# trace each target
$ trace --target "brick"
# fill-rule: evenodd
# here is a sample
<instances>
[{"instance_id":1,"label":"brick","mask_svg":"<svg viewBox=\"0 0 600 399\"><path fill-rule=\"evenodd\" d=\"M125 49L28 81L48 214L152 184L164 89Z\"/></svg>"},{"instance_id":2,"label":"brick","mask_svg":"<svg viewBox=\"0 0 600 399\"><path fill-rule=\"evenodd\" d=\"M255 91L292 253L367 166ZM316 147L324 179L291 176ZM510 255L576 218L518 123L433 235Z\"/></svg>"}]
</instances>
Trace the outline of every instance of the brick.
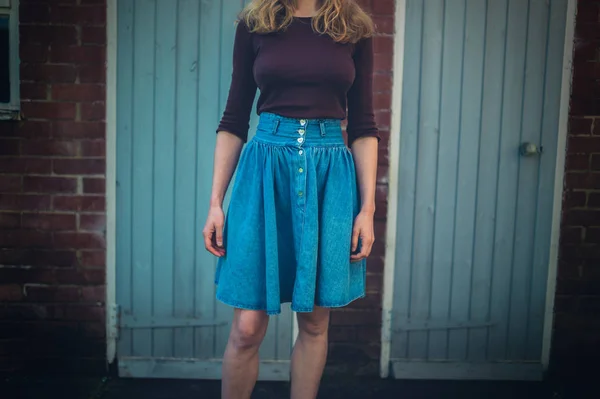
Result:
<instances>
[{"instance_id":1,"label":"brick","mask_svg":"<svg viewBox=\"0 0 600 399\"><path fill-rule=\"evenodd\" d=\"M87 231L104 231L106 227L106 215L84 214L80 215L80 220L79 229Z\"/></svg>"},{"instance_id":2,"label":"brick","mask_svg":"<svg viewBox=\"0 0 600 399\"><path fill-rule=\"evenodd\" d=\"M394 38L391 36L375 36L373 39L373 47L374 53L392 54L394 49Z\"/></svg>"},{"instance_id":3,"label":"brick","mask_svg":"<svg viewBox=\"0 0 600 399\"><path fill-rule=\"evenodd\" d=\"M56 174L74 174L78 175L101 174L105 173L105 159L57 159L53 161L53 169Z\"/></svg>"},{"instance_id":4,"label":"brick","mask_svg":"<svg viewBox=\"0 0 600 399\"><path fill-rule=\"evenodd\" d=\"M44 26L40 25L20 25L20 40L25 43L32 44L58 44L62 45L77 44L77 32L74 26L66 26L48 25Z\"/></svg>"},{"instance_id":5,"label":"brick","mask_svg":"<svg viewBox=\"0 0 600 399\"><path fill-rule=\"evenodd\" d=\"M391 92L379 92L381 93L376 93L373 98L373 105L374 109L383 109L385 110L390 109L391 105Z\"/></svg>"},{"instance_id":6,"label":"brick","mask_svg":"<svg viewBox=\"0 0 600 399\"><path fill-rule=\"evenodd\" d=\"M51 7L50 16L53 22L53 23L69 25L104 25L106 22L106 6L101 5L95 6L84 6L86 7L78 6L61 6Z\"/></svg>"},{"instance_id":7,"label":"brick","mask_svg":"<svg viewBox=\"0 0 600 399\"><path fill-rule=\"evenodd\" d=\"M392 75L388 73L375 73L373 80L373 88L374 92L387 91L392 91L393 82Z\"/></svg>"},{"instance_id":8,"label":"brick","mask_svg":"<svg viewBox=\"0 0 600 399\"><path fill-rule=\"evenodd\" d=\"M0 267L0 281L9 281L14 283L27 284L25 283L47 284L70 285L100 285L105 283L105 269L88 269L82 268L66 269L28 268L21 268L17 267L5 268ZM19 252L14 250L9 250L13 252ZM72 257L75 259L75 252Z\"/></svg>"},{"instance_id":9,"label":"brick","mask_svg":"<svg viewBox=\"0 0 600 399\"><path fill-rule=\"evenodd\" d=\"M339 342L354 342L356 339L356 330L347 326L330 326L328 332L328 337L330 341Z\"/></svg>"},{"instance_id":10,"label":"brick","mask_svg":"<svg viewBox=\"0 0 600 399\"><path fill-rule=\"evenodd\" d=\"M569 119L568 131L569 135L574 135L572 136L581 135L590 135L592 130L592 126L593 118L571 117Z\"/></svg>"},{"instance_id":11,"label":"brick","mask_svg":"<svg viewBox=\"0 0 600 399\"><path fill-rule=\"evenodd\" d=\"M50 193L75 193L77 189L77 182L76 178L57 177L24 176L24 191L27 192Z\"/></svg>"},{"instance_id":12,"label":"brick","mask_svg":"<svg viewBox=\"0 0 600 399\"><path fill-rule=\"evenodd\" d=\"M382 275L376 274L367 273L366 280L366 288L367 292L377 291L381 290L382 285L383 287Z\"/></svg>"},{"instance_id":13,"label":"brick","mask_svg":"<svg viewBox=\"0 0 600 399\"><path fill-rule=\"evenodd\" d=\"M377 111L376 109L375 114L375 120L377 124L380 128L389 128L389 127L391 123L391 114L389 110L385 110L385 111L381 110Z\"/></svg>"},{"instance_id":14,"label":"brick","mask_svg":"<svg viewBox=\"0 0 600 399\"><path fill-rule=\"evenodd\" d=\"M52 124L47 121L21 121L18 131L18 135L21 137L34 138L45 138L51 136L52 128Z\"/></svg>"},{"instance_id":15,"label":"brick","mask_svg":"<svg viewBox=\"0 0 600 399\"><path fill-rule=\"evenodd\" d=\"M97 212L103 212L105 209L105 196L57 196L53 198L53 209L63 211Z\"/></svg>"},{"instance_id":16,"label":"brick","mask_svg":"<svg viewBox=\"0 0 600 399\"><path fill-rule=\"evenodd\" d=\"M384 220L387 216L387 207L388 193L388 189L387 185L382 185L380 184L376 186L375 198L376 206L375 214L374 216L376 220ZM380 237L376 237L376 239L380 239Z\"/></svg>"},{"instance_id":17,"label":"brick","mask_svg":"<svg viewBox=\"0 0 600 399\"><path fill-rule=\"evenodd\" d=\"M9 265L18 265L50 267L72 267L77 265L77 259L74 251L37 250L33 250L29 249L25 250L21 249L0 249L0 264Z\"/></svg>"},{"instance_id":18,"label":"brick","mask_svg":"<svg viewBox=\"0 0 600 399\"><path fill-rule=\"evenodd\" d=\"M79 147L77 142L62 140L28 140L23 143L22 153L26 155L55 156L77 156Z\"/></svg>"},{"instance_id":19,"label":"brick","mask_svg":"<svg viewBox=\"0 0 600 399\"><path fill-rule=\"evenodd\" d=\"M362 342L368 343L373 342L379 342L381 339L381 328L377 326L372 326L368 327L359 327L356 329L357 335L357 341Z\"/></svg>"},{"instance_id":20,"label":"brick","mask_svg":"<svg viewBox=\"0 0 600 399\"><path fill-rule=\"evenodd\" d=\"M579 227L564 227L561 231L560 239L562 243L577 243L582 242L583 234L583 228Z\"/></svg>"},{"instance_id":21,"label":"brick","mask_svg":"<svg viewBox=\"0 0 600 399\"><path fill-rule=\"evenodd\" d=\"M600 135L600 118L596 118L594 122L592 133L594 135ZM597 63L596 66L596 70L599 71L600 71L600 63ZM598 76L598 79L600 79L600 76Z\"/></svg>"},{"instance_id":22,"label":"brick","mask_svg":"<svg viewBox=\"0 0 600 399\"><path fill-rule=\"evenodd\" d=\"M585 207L587 197L585 192L581 191L569 191L565 193L563 207L570 208L581 207Z\"/></svg>"},{"instance_id":23,"label":"brick","mask_svg":"<svg viewBox=\"0 0 600 399\"><path fill-rule=\"evenodd\" d=\"M22 223L23 227L45 230L74 230L76 227L76 218L74 214L39 213L31 214L26 213L22 215Z\"/></svg>"},{"instance_id":24,"label":"brick","mask_svg":"<svg viewBox=\"0 0 600 399\"><path fill-rule=\"evenodd\" d=\"M588 170L590 166L590 156L582 154L578 154L574 155L566 155L566 164L565 169L569 171ZM600 161L599 164L600 166Z\"/></svg>"},{"instance_id":25,"label":"brick","mask_svg":"<svg viewBox=\"0 0 600 399\"><path fill-rule=\"evenodd\" d=\"M584 137L579 136L575 137L569 137L567 147L569 154L580 153L586 153L600 152L600 138L596 137Z\"/></svg>"},{"instance_id":26,"label":"brick","mask_svg":"<svg viewBox=\"0 0 600 399\"><path fill-rule=\"evenodd\" d=\"M86 157L104 157L105 155L106 144L105 140L86 140L81 142L81 156Z\"/></svg>"},{"instance_id":27,"label":"brick","mask_svg":"<svg viewBox=\"0 0 600 399\"><path fill-rule=\"evenodd\" d=\"M32 23L37 24L50 21L50 8L46 5L24 3L19 6L19 22L22 24L27 24Z\"/></svg>"},{"instance_id":28,"label":"brick","mask_svg":"<svg viewBox=\"0 0 600 399\"><path fill-rule=\"evenodd\" d=\"M0 175L0 193L10 193L21 192L23 188L23 182L21 176Z\"/></svg>"},{"instance_id":29,"label":"brick","mask_svg":"<svg viewBox=\"0 0 600 399\"><path fill-rule=\"evenodd\" d=\"M30 81L41 82L50 84L55 83L74 83L77 77L77 68L72 65L66 65L26 64L21 67L21 79L25 81Z\"/></svg>"},{"instance_id":30,"label":"brick","mask_svg":"<svg viewBox=\"0 0 600 399\"><path fill-rule=\"evenodd\" d=\"M81 32L81 38L83 44L99 44L103 45L106 44L106 27L87 27L83 26Z\"/></svg>"},{"instance_id":31,"label":"brick","mask_svg":"<svg viewBox=\"0 0 600 399\"><path fill-rule=\"evenodd\" d=\"M0 156L18 156L20 153L21 144L21 140L15 139L0 139Z\"/></svg>"},{"instance_id":32,"label":"brick","mask_svg":"<svg viewBox=\"0 0 600 399\"><path fill-rule=\"evenodd\" d=\"M374 312L370 310L353 310L346 309L342 310L336 310L331 312L331 325L342 325L346 326L353 325L379 325L381 322L381 314L378 312Z\"/></svg>"},{"instance_id":33,"label":"brick","mask_svg":"<svg viewBox=\"0 0 600 399\"><path fill-rule=\"evenodd\" d=\"M105 286L87 286L85 287L81 287L81 297L83 302L105 302L106 297Z\"/></svg>"},{"instance_id":34,"label":"brick","mask_svg":"<svg viewBox=\"0 0 600 399\"><path fill-rule=\"evenodd\" d=\"M81 322L80 326L83 336L87 337L100 338L104 338L106 335L106 324L102 322Z\"/></svg>"},{"instance_id":35,"label":"brick","mask_svg":"<svg viewBox=\"0 0 600 399\"><path fill-rule=\"evenodd\" d=\"M90 64L88 65L83 65L79 67L79 77L81 83L106 83L106 66L103 64Z\"/></svg>"},{"instance_id":36,"label":"brick","mask_svg":"<svg viewBox=\"0 0 600 399\"><path fill-rule=\"evenodd\" d=\"M78 287L66 286L68 287L26 284L24 288L26 300L32 302L77 302L80 298L80 291Z\"/></svg>"},{"instance_id":37,"label":"brick","mask_svg":"<svg viewBox=\"0 0 600 399\"><path fill-rule=\"evenodd\" d=\"M590 166L591 170L600 171L600 154L592 154L591 157L591 161Z\"/></svg>"},{"instance_id":38,"label":"brick","mask_svg":"<svg viewBox=\"0 0 600 399\"><path fill-rule=\"evenodd\" d=\"M21 215L18 213L14 213L0 212L0 228L4 229L11 228L11 229L21 227ZM5 241L0 241L0 245L5 246Z\"/></svg>"},{"instance_id":39,"label":"brick","mask_svg":"<svg viewBox=\"0 0 600 399\"><path fill-rule=\"evenodd\" d=\"M372 7L371 9L373 14L377 14L393 16L395 11L394 2L394 0L374 0L372 3Z\"/></svg>"},{"instance_id":40,"label":"brick","mask_svg":"<svg viewBox=\"0 0 600 399\"><path fill-rule=\"evenodd\" d=\"M55 122L53 125L52 135L56 138L105 138L105 124L102 122Z\"/></svg>"},{"instance_id":41,"label":"brick","mask_svg":"<svg viewBox=\"0 0 600 399\"><path fill-rule=\"evenodd\" d=\"M40 83L21 83L20 87L20 91L21 99L36 100L47 100L47 85Z\"/></svg>"},{"instance_id":42,"label":"brick","mask_svg":"<svg viewBox=\"0 0 600 399\"><path fill-rule=\"evenodd\" d=\"M600 227L587 227L585 233L585 241L589 243L600 244Z\"/></svg>"},{"instance_id":43,"label":"brick","mask_svg":"<svg viewBox=\"0 0 600 399\"><path fill-rule=\"evenodd\" d=\"M48 195L38 195L16 194L0 194L0 210L10 210L19 211L28 210L32 211L49 210L51 203L51 197Z\"/></svg>"},{"instance_id":44,"label":"brick","mask_svg":"<svg viewBox=\"0 0 600 399\"><path fill-rule=\"evenodd\" d=\"M589 194L588 203L588 207L591 208L600 208L600 193L591 193Z\"/></svg>"},{"instance_id":45,"label":"brick","mask_svg":"<svg viewBox=\"0 0 600 399\"><path fill-rule=\"evenodd\" d=\"M393 53L375 53L374 56L374 71L379 71L386 72L391 70L393 65Z\"/></svg>"},{"instance_id":46,"label":"brick","mask_svg":"<svg viewBox=\"0 0 600 399\"><path fill-rule=\"evenodd\" d=\"M55 100L80 101L87 102L95 101L105 98L104 90L104 86L89 84L65 84L61 85L52 85L52 98Z\"/></svg>"},{"instance_id":47,"label":"brick","mask_svg":"<svg viewBox=\"0 0 600 399\"><path fill-rule=\"evenodd\" d=\"M49 46L47 45L28 43L21 41L19 50L20 60L23 64L32 63L36 63L40 64L44 63L48 60L49 52Z\"/></svg>"},{"instance_id":48,"label":"brick","mask_svg":"<svg viewBox=\"0 0 600 399\"><path fill-rule=\"evenodd\" d=\"M52 239L52 233L44 231L28 230L0 230L0 242L3 248L46 248L51 249L53 244ZM0 221L2 216L0 215Z\"/></svg>"},{"instance_id":49,"label":"brick","mask_svg":"<svg viewBox=\"0 0 600 399\"><path fill-rule=\"evenodd\" d=\"M54 248L59 249L104 249L106 246L105 240L103 234L87 232L62 232L54 234Z\"/></svg>"},{"instance_id":50,"label":"brick","mask_svg":"<svg viewBox=\"0 0 600 399\"><path fill-rule=\"evenodd\" d=\"M83 192L87 194L105 194L105 179L101 178L89 178L85 177L83 180Z\"/></svg>"},{"instance_id":51,"label":"brick","mask_svg":"<svg viewBox=\"0 0 600 399\"><path fill-rule=\"evenodd\" d=\"M104 267L106 264L106 253L104 250L98 251L97 249L93 251L80 251L80 257L81 265L85 267Z\"/></svg>"},{"instance_id":52,"label":"brick","mask_svg":"<svg viewBox=\"0 0 600 399\"><path fill-rule=\"evenodd\" d=\"M49 54L50 58L50 62L55 63L78 64L78 65L87 64L104 64L106 61L106 48L103 46L94 45L74 46L64 46L52 45Z\"/></svg>"},{"instance_id":53,"label":"brick","mask_svg":"<svg viewBox=\"0 0 600 399\"><path fill-rule=\"evenodd\" d=\"M31 158L18 157L18 158L0 157L0 173L34 174L50 174L52 170L52 164L49 159Z\"/></svg>"},{"instance_id":54,"label":"brick","mask_svg":"<svg viewBox=\"0 0 600 399\"><path fill-rule=\"evenodd\" d=\"M394 34L394 16L373 16L373 21L375 25L375 29L378 34Z\"/></svg>"},{"instance_id":55,"label":"brick","mask_svg":"<svg viewBox=\"0 0 600 399\"><path fill-rule=\"evenodd\" d=\"M22 300L23 296L22 286L15 284L0 284L0 302L16 302Z\"/></svg>"},{"instance_id":56,"label":"brick","mask_svg":"<svg viewBox=\"0 0 600 399\"><path fill-rule=\"evenodd\" d=\"M76 115L76 107L74 103L62 103L50 102L32 101L30 102L23 102L21 105L22 113L28 118L33 118L55 120L74 119Z\"/></svg>"},{"instance_id":57,"label":"brick","mask_svg":"<svg viewBox=\"0 0 600 399\"><path fill-rule=\"evenodd\" d=\"M584 313L586 313L597 316L600 316L600 297L596 296L588 296L580 298L579 303L579 310Z\"/></svg>"},{"instance_id":58,"label":"brick","mask_svg":"<svg viewBox=\"0 0 600 399\"><path fill-rule=\"evenodd\" d=\"M91 103L81 103L81 119L89 121L100 121L105 119L105 106L104 102L95 102Z\"/></svg>"},{"instance_id":59,"label":"brick","mask_svg":"<svg viewBox=\"0 0 600 399\"><path fill-rule=\"evenodd\" d=\"M596 189L600 188L600 173L579 173L567 173L565 177L566 181L566 185L571 189Z\"/></svg>"}]
</instances>

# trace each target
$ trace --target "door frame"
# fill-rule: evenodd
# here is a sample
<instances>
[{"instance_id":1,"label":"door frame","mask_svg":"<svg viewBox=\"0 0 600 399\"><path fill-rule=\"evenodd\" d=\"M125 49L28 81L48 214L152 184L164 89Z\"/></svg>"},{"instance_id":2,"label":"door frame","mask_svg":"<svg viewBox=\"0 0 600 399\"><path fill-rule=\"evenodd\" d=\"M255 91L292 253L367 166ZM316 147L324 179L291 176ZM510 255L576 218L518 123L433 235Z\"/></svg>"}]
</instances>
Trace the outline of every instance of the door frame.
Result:
<instances>
[{"instance_id":1,"label":"door frame","mask_svg":"<svg viewBox=\"0 0 600 399\"><path fill-rule=\"evenodd\" d=\"M394 43L392 101L389 153L388 198L387 225L385 247L383 285L380 365L380 378L389 378L391 364L392 315L393 309L396 241L397 233L397 208L399 179L398 172L400 149L404 54L406 0L396 0L394 23L395 28ZM559 111L557 154L555 164L552 222L544 321L541 360L544 371L548 368L551 346L554 301L555 297L562 202L570 94L571 90L573 43L577 0L568 0L567 5L560 102Z\"/></svg>"}]
</instances>

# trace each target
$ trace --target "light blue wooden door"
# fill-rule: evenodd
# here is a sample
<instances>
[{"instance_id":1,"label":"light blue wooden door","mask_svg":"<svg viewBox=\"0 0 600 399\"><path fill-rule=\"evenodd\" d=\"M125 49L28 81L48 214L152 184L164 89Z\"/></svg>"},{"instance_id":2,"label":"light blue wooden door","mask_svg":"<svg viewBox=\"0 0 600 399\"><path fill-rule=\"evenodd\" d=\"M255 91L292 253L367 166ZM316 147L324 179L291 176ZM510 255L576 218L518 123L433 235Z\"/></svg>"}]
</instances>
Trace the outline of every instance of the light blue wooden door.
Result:
<instances>
[{"instance_id":1,"label":"light blue wooden door","mask_svg":"<svg viewBox=\"0 0 600 399\"><path fill-rule=\"evenodd\" d=\"M541 359L558 127L560 93L567 0L407 0L402 109L400 144L396 255L391 342L392 373L398 378L536 379L541 377ZM543 153L524 156L519 151L521 144L527 142L543 147Z\"/></svg>"},{"instance_id":2,"label":"light blue wooden door","mask_svg":"<svg viewBox=\"0 0 600 399\"><path fill-rule=\"evenodd\" d=\"M215 258L204 250L202 234L210 194L215 131L226 100L230 79L235 17L243 5L243 0L206 1L202 0L118 0L117 120L117 301L120 311L120 326L117 356L120 376L180 378L220 378L220 361L228 336L232 310L214 299ZM289 358L292 339L292 321L290 309L286 307L280 316L271 318L268 332L261 351L261 379L287 379L289 374Z\"/></svg>"}]
</instances>

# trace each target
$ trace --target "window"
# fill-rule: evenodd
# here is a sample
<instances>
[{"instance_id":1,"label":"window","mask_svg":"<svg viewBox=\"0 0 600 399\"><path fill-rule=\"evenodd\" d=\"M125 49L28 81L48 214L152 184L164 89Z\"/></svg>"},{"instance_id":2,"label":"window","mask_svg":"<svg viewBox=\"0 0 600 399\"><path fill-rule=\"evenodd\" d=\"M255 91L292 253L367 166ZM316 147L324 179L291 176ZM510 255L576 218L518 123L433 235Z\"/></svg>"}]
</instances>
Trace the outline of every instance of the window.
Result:
<instances>
[{"instance_id":1,"label":"window","mask_svg":"<svg viewBox=\"0 0 600 399\"><path fill-rule=\"evenodd\" d=\"M0 119L15 119L18 115L20 101L19 94L19 61L18 57L19 51L18 44L19 33L18 8L18 0L0 0Z\"/></svg>"}]
</instances>

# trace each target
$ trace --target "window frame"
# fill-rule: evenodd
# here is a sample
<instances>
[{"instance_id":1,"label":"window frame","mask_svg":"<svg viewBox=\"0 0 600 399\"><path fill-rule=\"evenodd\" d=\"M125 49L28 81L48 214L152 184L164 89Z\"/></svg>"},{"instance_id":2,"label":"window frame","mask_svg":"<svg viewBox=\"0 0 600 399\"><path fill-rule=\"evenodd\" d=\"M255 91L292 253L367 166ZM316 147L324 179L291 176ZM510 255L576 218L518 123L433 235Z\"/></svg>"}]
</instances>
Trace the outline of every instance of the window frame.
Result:
<instances>
[{"instance_id":1,"label":"window frame","mask_svg":"<svg viewBox=\"0 0 600 399\"><path fill-rule=\"evenodd\" d=\"M0 0L0 15L7 15L9 18L9 69L10 91L10 102L0 102L0 120L18 119L20 108L20 75L19 71L20 67L19 52L19 0Z\"/></svg>"}]
</instances>

